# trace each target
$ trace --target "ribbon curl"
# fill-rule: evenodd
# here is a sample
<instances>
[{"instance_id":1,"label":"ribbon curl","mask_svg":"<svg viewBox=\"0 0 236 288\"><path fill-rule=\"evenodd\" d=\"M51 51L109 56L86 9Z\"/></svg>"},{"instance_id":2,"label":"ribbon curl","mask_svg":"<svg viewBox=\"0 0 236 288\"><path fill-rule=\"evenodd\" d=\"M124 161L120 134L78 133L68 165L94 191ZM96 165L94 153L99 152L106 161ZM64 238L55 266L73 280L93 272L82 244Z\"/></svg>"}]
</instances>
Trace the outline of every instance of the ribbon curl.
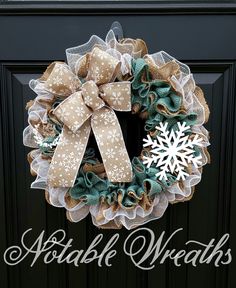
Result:
<instances>
[{"instance_id":1,"label":"ribbon curl","mask_svg":"<svg viewBox=\"0 0 236 288\"><path fill-rule=\"evenodd\" d=\"M55 109L53 113L64 125L60 138L50 165L48 176L48 185L55 187L73 187L81 163L85 152L91 129L92 129L102 158L108 179L112 182L132 182L132 168L123 138L121 129L116 115L113 109L119 111L131 111L131 91L130 82L113 82L119 72L120 62L112 56L96 47L95 46L90 55L86 82L82 84L78 77L70 69L65 63L56 62L49 66L42 77L45 82L45 86L51 93L66 98Z\"/></svg>"}]
</instances>

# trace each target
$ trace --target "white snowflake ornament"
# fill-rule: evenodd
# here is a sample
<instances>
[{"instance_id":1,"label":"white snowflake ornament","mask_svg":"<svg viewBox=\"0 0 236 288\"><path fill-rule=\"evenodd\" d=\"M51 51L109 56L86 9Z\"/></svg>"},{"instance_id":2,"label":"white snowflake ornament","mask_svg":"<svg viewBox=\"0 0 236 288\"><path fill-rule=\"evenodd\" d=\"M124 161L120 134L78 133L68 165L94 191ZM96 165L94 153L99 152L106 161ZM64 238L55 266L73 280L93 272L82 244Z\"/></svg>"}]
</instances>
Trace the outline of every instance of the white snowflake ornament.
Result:
<instances>
[{"instance_id":1,"label":"white snowflake ornament","mask_svg":"<svg viewBox=\"0 0 236 288\"><path fill-rule=\"evenodd\" d=\"M185 180L187 176L189 176L185 169L189 164L193 164L198 169L202 164L201 160L202 156L201 155L197 156L194 155L195 151L193 146L203 146L202 142L202 138L196 134L192 140L189 135L185 134L190 128L190 126L186 126L185 122L181 123L177 122L178 127L177 131L172 130L168 132L167 127L168 123L163 124L161 121L157 127L155 128L161 132L154 140L150 135L147 135L147 139L143 139L144 142L143 147L151 147L150 153L151 157L143 156L143 162L148 168L154 163L160 168L160 172L156 173L157 178L161 180L163 179L167 180L167 174L168 172L177 174L177 180Z\"/></svg>"}]
</instances>

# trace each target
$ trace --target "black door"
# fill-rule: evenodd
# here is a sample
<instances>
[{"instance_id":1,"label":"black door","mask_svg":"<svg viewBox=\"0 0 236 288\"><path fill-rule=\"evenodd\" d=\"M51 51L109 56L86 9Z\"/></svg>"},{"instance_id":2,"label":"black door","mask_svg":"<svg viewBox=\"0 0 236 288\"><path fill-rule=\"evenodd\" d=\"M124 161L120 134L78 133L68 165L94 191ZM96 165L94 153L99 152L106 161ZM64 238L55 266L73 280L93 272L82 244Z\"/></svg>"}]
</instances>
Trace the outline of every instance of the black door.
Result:
<instances>
[{"instance_id":1,"label":"black door","mask_svg":"<svg viewBox=\"0 0 236 288\"><path fill-rule=\"evenodd\" d=\"M166 239L174 231L181 227L185 228L169 243L169 248L182 248L187 240L192 239L205 243L214 238L219 239L225 233L230 233L230 240L225 247L230 246L234 255L236 239L235 221L236 217L236 115L235 111L236 23L236 4L232 2L216 3L177 2L159 1L75 1L0 1L0 63L1 67L0 122L0 202L1 251L0 287L4 288L33 287L76 287L97 288L113 287L184 288L235 288L236 284L234 260L230 265L216 267L212 264L205 264L194 267L190 265L175 266L171 260L162 265L158 264L151 271L145 271L135 267L130 258L124 254L122 244L130 232L123 229L118 232L111 230L100 230L93 226L89 217L76 224L69 223L66 219L64 210L55 208L45 203L43 192L29 189L32 179L26 157L29 150L22 145L22 132L27 122L25 105L34 95L28 86L29 79L38 77L52 60L65 60L64 49L86 42L90 35L95 34L104 37L113 21L119 21L123 26L125 36L145 39L150 52L164 50L176 58L190 65L198 85L202 87L211 111L210 119L207 126L211 136L210 152L212 160L210 165L205 166L202 181L197 187L193 199L189 202L170 206L162 218L144 226L151 228L157 237L166 230ZM31 268L32 256L27 258L18 265L11 267L3 262L3 254L7 247L20 244L22 233L31 227L33 240L44 230L48 236L57 229L65 229L68 238L74 238L74 248L85 249L100 232L104 235L102 247L115 233L119 233L120 238L115 247L119 254L112 260L112 267L98 267L97 263L81 264L78 268L71 265L54 263L45 265L42 258ZM142 140L137 138L133 142Z\"/></svg>"}]
</instances>

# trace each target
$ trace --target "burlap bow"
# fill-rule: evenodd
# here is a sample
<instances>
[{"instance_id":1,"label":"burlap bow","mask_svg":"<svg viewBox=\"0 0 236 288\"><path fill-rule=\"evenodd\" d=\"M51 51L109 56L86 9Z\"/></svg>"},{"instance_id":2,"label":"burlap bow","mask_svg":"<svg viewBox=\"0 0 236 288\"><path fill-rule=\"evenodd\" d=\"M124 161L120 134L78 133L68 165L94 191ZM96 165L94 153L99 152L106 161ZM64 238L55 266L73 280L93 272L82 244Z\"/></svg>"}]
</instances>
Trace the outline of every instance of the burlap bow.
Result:
<instances>
[{"instance_id":1,"label":"burlap bow","mask_svg":"<svg viewBox=\"0 0 236 288\"><path fill-rule=\"evenodd\" d=\"M54 63L48 68L42 77L48 90L53 93L62 97L66 97L54 111L57 118L64 124L61 136L50 165L48 176L48 184L55 187L73 187L88 141L91 127L99 148L108 179L112 182L130 182L132 179L132 168L123 138L121 129L115 113L112 109L119 111L130 111L131 107L131 101L130 82L111 82L116 78L120 65L119 61L107 53L98 48L94 48L89 56L89 62L85 64L88 70L86 81L83 85L79 79L70 69L66 64L58 62Z\"/></svg>"}]
</instances>

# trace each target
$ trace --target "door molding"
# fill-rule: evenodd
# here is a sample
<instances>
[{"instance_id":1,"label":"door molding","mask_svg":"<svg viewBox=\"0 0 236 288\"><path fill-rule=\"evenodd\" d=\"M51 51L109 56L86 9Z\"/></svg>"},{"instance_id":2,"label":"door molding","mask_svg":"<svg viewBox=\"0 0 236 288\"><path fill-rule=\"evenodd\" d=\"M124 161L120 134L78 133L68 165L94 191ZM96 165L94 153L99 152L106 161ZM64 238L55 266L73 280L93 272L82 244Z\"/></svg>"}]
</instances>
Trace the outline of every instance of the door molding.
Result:
<instances>
[{"instance_id":1,"label":"door molding","mask_svg":"<svg viewBox=\"0 0 236 288\"><path fill-rule=\"evenodd\" d=\"M95 15L112 14L137 14L141 15L148 14L169 14L173 15L190 14L236 14L236 1L229 1L222 3L217 1L213 2L197 3L185 3L182 1L128 1L124 0L110 1L99 0L93 1L36 1L14 1L0 0L0 14L9 15L70 15L68 14L76 15L97 14Z\"/></svg>"}]
</instances>

